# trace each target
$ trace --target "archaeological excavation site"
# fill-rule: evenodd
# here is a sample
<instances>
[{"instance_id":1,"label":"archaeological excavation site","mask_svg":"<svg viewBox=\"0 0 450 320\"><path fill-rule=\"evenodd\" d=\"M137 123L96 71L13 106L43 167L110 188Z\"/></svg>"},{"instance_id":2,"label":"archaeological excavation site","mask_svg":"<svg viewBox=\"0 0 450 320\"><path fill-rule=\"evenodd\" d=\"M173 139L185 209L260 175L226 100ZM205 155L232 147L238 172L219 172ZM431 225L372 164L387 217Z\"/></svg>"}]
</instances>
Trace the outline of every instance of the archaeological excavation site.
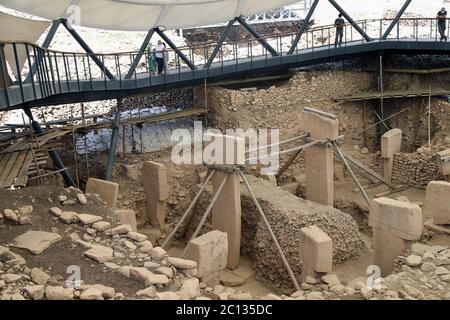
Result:
<instances>
[{"instance_id":1,"label":"archaeological excavation site","mask_svg":"<svg viewBox=\"0 0 450 320\"><path fill-rule=\"evenodd\" d=\"M306 300L351 300L358 303L368 300L450 300L450 47L446 0L389 0L272 0L138 1L0 0L0 300L178 300L186 306L199 300L224 303L248 301L264 306L277 300L290 301L298 311Z\"/></svg>"}]
</instances>

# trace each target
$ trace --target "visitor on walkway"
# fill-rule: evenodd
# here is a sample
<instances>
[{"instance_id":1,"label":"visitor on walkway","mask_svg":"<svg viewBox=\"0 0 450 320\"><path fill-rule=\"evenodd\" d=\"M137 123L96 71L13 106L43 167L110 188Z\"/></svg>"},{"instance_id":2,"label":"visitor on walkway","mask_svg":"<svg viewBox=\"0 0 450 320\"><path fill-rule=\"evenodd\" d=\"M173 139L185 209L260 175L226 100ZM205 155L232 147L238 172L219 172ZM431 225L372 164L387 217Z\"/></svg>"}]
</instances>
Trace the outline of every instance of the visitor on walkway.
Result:
<instances>
[{"instance_id":1,"label":"visitor on walkway","mask_svg":"<svg viewBox=\"0 0 450 320\"><path fill-rule=\"evenodd\" d=\"M158 40L158 42L154 50L155 54L155 58L158 65L158 73L159 75L163 73L164 69L164 60L166 49L166 47L161 40Z\"/></svg>"},{"instance_id":2,"label":"visitor on walkway","mask_svg":"<svg viewBox=\"0 0 450 320\"><path fill-rule=\"evenodd\" d=\"M148 56L148 71L152 76L156 74L157 70L157 64L155 56L155 52L154 52L152 43L149 43L147 54Z\"/></svg>"},{"instance_id":3,"label":"visitor on walkway","mask_svg":"<svg viewBox=\"0 0 450 320\"><path fill-rule=\"evenodd\" d=\"M440 35L440 41L447 41L446 31L447 21L447 12L445 8L443 8L438 12L437 16L438 24L438 28Z\"/></svg>"},{"instance_id":4,"label":"visitor on walkway","mask_svg":"<svg viewBox=\"0 0 450 320\"><path fill-rule=\"evenodd\" d=\"M343 18L341 17L344 15L340 14L339 14L338 18L335 21L334 25L336 29L335 48L339 44L340 47L342 44L343 39L345 22Z\"/></svg>"}]
</instances>

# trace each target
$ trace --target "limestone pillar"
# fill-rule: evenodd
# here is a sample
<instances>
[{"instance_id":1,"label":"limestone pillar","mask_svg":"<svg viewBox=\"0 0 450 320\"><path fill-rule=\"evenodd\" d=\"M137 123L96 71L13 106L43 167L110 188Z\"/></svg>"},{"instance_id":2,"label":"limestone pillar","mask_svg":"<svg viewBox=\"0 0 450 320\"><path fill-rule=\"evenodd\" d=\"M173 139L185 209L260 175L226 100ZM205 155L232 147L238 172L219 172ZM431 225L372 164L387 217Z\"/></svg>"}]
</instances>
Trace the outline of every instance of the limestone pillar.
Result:
<instances>
[{"instance_id":1,"label":"limestone pillar","mask_svg":"<svg viewBox=\"0 0 450 320\"><path fill-rule=\"evenodd\" d=\"M241 217L240 176L238 172L231 172L229 175L226 183L212 209L212 225L213 229L227 233L228 243L227 269L235 269L239 266L241 233ZM206 152L212 156L205 156L206 163L222 166L225 170L235 164L239 164L242 160L243 155L239 153L244 143L243 139L231 136L216 134L208 134L209 138L212 142L213 147L207 147L212 152ZM217 170L212 179L212 184L213 194L216 193L226 175L224 171ZM220 152L224 156L216 157Z\"/></svg>"},{"instance_id":2,"label":"limestone pillar","mask_svg":"<svg viewBox=\"0 0 450 320\"><path fill-rule=\"evenodd\" d=\"M332 239L324 232L316 226L306 227L301 229L301 245L300 243L301 251L300 256L302 263L302 281L305 282L307 277L319 278L321 276L317 273L326 273L332 271Z\"/></svg>"},{"instance_id":3,"label":"limestone pillar","mask_svg":"<svg viewBox=\"0 0 450 320\"><path fill-rule=\"evenodd\" d=\"M422 212L420 207L416 204L385 198L379 198L374 200L370 210L369 223L373 230L374 265L380 266L382 278L391 274L394 268L394 259L400 255L404 250L410 247L413 242L419 240L422 233Z\"/></svg>"},{"instance_id":4,"label":"limestone pillar","mask_svg":"<svg viewBox=\"0 0 450 320\"><path fill-rule=\"evenodd\" d=\"M384 160L384 178L390 182L392 181L392 177L394 158L395 154L401 151L402 133L401 129L392 129L383 135L381 139L381 153Z\"/></svg>"},{"instance_id":5,"label":"limestone pillar","mask_svg":"<svg viewBox=\"0 0 450 320\"><path fill-rule=\"evenodd\" d=\"M332 206L334 199L334 188L333 184L334 178L333 151L330 144L319 146L314 146L305 150L306 193L306 198L311 201L322 204ZM335 140L339 137L339 123L338 119L333 119L305 110L302 114L303 119L302 128L304 132L309 133L311 138L322 140L326 139Z\"/></svg>"},{"instance_id":6,"label":"limestone pillar","mask_svg":"<svg viewBox=\"0 0 450 320\"><path fill-rule=\"evenodd\" d=\"M165 212L166 204L165 200L167 200L169 194L168 187L166 167L162 164L154 162L146 161L143 166L142 180L146 193L146 213L148 220L152 226L159 227L162 232L164 232L165 224Z\"/></svg>"},{"instance_id":7,"label":"limestone pillar","mask_svg":"<svg viewBox=\"0 0 450 320\"><path fill-rule=\"evenodd\" d=\"M425 207L428 213L431 213L433 217L433 223L437 225L450 225L450 183L442 181L433 181L428 184L426 191Z\"/></svg>"},{"instance_id":8,"label":"limestone pillar","mask_svg":"<svg viewBox=\"0 0 450 320\"><path fill-rule=\"evenodd\" d=\"M238 173L231 173L225 185L212 210L212 223L213 229L227 233L228 241L228 247L227 268L231 269L235 269L239 266L241 231L241 209L240 186L240 177ZM213 195L217 191L226 174L222 172L218 172L212 177Z\"/></svg>"}]
</instances>

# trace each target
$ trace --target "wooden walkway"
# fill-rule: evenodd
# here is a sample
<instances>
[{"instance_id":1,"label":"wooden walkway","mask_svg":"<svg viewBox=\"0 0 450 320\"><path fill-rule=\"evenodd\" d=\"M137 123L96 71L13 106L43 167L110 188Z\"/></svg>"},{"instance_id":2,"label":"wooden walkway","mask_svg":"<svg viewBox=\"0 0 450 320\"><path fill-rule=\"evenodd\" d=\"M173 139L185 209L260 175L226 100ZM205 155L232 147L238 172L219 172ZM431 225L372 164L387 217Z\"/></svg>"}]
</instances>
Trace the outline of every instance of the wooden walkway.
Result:
<instances>
[{"instance_id":1,"label":"wooden walkway","mask_svg":"<svg viewBox=\"0 0 450 320\"><path fill-rule=\"evenodd\" d=\"M39 172L38 166L45 164L47 159L47 150L55 145L47 142L53 139L62 136L70 132L67 130L55 130L42 135L37 135L32 138L27 134L20 137L13 142L9 141L3 141L2 146L4 149L0 150L0 188L20 187L24 187L28 180L29 176Z\"/></svg>"},{"instance_id":2,"label":"wooden walkway","mask_svg":"<svg viewBox=\"0 0 450 320\"><path fill-rule=\"evenodd\" d=\"M0 188L9 188L14 185L14 187L24 187L26 184L28 176L28 172L33 161L32 150L25 150L21 151L17 151L8 153L0 153Z\"/></svg>"}]
</instances>

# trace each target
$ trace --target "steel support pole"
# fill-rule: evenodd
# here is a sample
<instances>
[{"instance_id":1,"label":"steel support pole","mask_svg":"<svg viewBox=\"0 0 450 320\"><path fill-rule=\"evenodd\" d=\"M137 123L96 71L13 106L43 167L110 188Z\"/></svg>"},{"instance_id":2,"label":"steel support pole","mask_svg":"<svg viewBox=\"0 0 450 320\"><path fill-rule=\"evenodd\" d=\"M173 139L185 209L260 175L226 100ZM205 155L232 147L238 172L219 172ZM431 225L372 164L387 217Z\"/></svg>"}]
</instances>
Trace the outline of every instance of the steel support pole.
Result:
<instances>
[{"instance_id":1,"label":"steel support pole","mask_svg":"<svg viewBox=\"0 0 450 320\"><path fill-rule=\"evenodd\" d=\"M129 70L125 78L126 79L130 79L135 71L136 68L150 41L152 37L155 32L155 28L152 28L148 33L142 44L138 53L133 61L132 65L131 65Z\"/></svg>"},{"instance_id":2,"label":"steel support pole","mask_svg":"<svg viewBox=\"0 0 450 320\"><path fill-rule=\"evenodd\" d=\"M192 210L197 203L207 186L207 185L216 171L217 170L211 170L202 185L200 189L183 215L175 227L165 239L161 246L163 248L167 247L166 246L175 235L176 233L189 215Z\"/></svg>"},{"instance_id":3,"label":"steel support pole","mask_svg":"<svg viewBox=\"0 0 450 320\"><path fill-rule=\"evenodd\" d=\"M158 28L155 28L155 32L172 48L175 52L188 66L191 70L195 70L196 68L194 64L187 58L185 54L182 53L179 49L172 41L163 31Z\"/></svg>"},{"instance_id":4,"label":"steel support pole","mask_svg":"<svg viewBox=\"0 0 450 320\"><path fill-rule=\"evenodd\" d=\"M261 36L255 29L246 22L244 18L240 17L235 17L236 21L242 25L262 46L273 56L279 56L279 53L263 38Z\"/></svg>"},{"instance_id":5,"label":"steel support pole","mask_svg":"<svg viewBox=\"0 0 450 320\"><path fill-rule=\"evenodd\" d=\"M299 291L300 287L294 274L289 264L275 235L256 197L251 188L249 183L247 179L241 170L238 171L258 211L265 224L272 239L281 257L283 263L297 291Z\"/></svg>"},{"instance_id":6,"label":"steel support pole","mask_svg":"<svg viewBox=\"0 0 450 320\"><path fill-rule=\"evenodd\" d=\"M298 45L299 41L300 41L302 36L306 30L308 26L312 16L319 2L319 0L314 0L314 2L309 10L307 15L303 21L289 51L288 52L289 55L293 54ZM306 6L306 0L305 1L305 8Z\"/></svg>"},{"instance_id":7,"label":"steel support pole","mask_svg":"<svg viewBox=\"0 0 450 320\"><path fill-rule=\"evenodd\" d=\"M62 22L62 19L58 19L53 21L50 29L45 38L43 43L40 47L47 49L50 45L59 27ZM42 56L38 55L35 59L27 76L24 81L25 82L30 82L36 71L38 67L38 64L42 63Z\"/></svg>"},{"instance_id":8,"label":"steel support pole","mask_svg":"<svg viewBox=\"0 0 450 320\"><path fill-rule=\"evenodd\" d=\"M362 194L370 209L371 203L369 198L363 187L357 178L351 167L347 161L341 150L336 143L337 142L332 142L334 150L336 151L340 159L344 165Z\"/></svg>"},{"instance_id":9,"label":"steel support pole","mask_svg":"<svg viewBox=\"0 0 450 320\"><path fill-rule=\"evenodd\" d=\"M402 7L394 19L386 30L381 39L382 40L386 40L389 35L393 29L399 21L399 20L402 16L406 10L409 6L412 1L413 0L407 0Z\"/></svg>"},{"instance_id":10,"label":"steel support pole","mask_svg":"<svg viewBox=\"0 0 450 320\"><path fill-rule=\"evenodd\" d=\"M112 129L111 145L110 146L106 168L106 175L105 180L110 181L112 180L112 173L115 162L117 146L119 141L120 129L120 118L122 107L122 99L117 99L117 109L116 111Z\"/></svg>"},{"instance_id":11,"label":"steel support pole","mask_svg":"<svg viewBox=\"0 0 450 320\"><path fill-rule=\"evenodd\" d=\"M209 68L213 62L218 53L220 49L220 48L226 39L231 29L236 21L236 19L231 19L228 24L221 35L221 36L217 44L207 62L204 67L205 68Z\"/></svg>"},{"instance_id":12,"label":"steel support pole","mask_svg":"<svg viewBox=\"0 0 450 320\"><path fill-rule=\"evenodd\" d=\"M229 176L229 173L227 173L219 186L212 199L196 229L192 235L188 243L192 240L196 238L207 219L209 215L221 193ZM185 256L188 246L189 245L187 245L184 250L182 256L183 257Z\"/></svg>"},{"instance_id":13,"label":"steel support pole","mask_svg":"<svg viewBox=\"0 0 450 320\"><path fill-rule=\"evenodd\" d=\"M60 172L62 176L67 187L71 186L75 187L75 183L70 174L59 155L55 150L50 150L48 152L55 166ZM41 126L38 122L34 120L31 110L28 108L24 108L23 110L30 120L32 124L33 131L37 134L43 134L45 133Z\"/></svg>"},{"instance_id":14,"label":"steel support pole","mask_svg":"<svg viewBox=\"0 0 450 320\"><path fill-rule=\"evenodd\" d=\"M96 55L89 46L81 37L76 31L76 30L71 27L66 19L62 19L61 22L68 31L72 36L79 44L88 55L97 65L105 74L110 80L112 80L116 79L112 73L108 70L104 64Z\"/></svg>"},{"instance_id":15,"label":"steel support pole","mask_svg":"<svg viewBox=\"0 0 450 320\"><path fill-rule=\"evenodd\" d=\"M365 40L369 42L373 40L361 27L356 24L356 23L346 11L334 0L328 0L345 18L355 29L355 30L362 35L365 39Z\"/></svg>"}]
</instances>

